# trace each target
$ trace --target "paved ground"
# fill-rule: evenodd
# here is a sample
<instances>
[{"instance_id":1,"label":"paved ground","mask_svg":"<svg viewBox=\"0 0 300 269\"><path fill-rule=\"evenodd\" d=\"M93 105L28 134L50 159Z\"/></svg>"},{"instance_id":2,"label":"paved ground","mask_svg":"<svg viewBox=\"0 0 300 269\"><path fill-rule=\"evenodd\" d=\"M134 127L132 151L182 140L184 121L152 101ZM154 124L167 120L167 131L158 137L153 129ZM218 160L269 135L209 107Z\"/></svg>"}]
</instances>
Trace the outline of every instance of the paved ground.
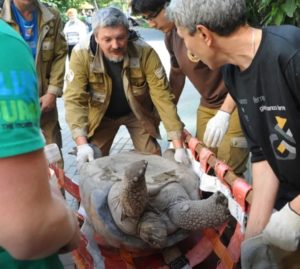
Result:
<instances>
[{"instance_id":1,"label":"paved ground","mask_svg":"<svg viewBox=\"0 0 300 269\"><path fill-rule=\"evenodd\" d=\"M193 134L195 133L196 111L200 100L200 96L187 79L185 90L184 90L179 102L178 108L178 112L187 129ZM58 107L60 124L62 129L63 145L62 151L64 159L66 175L73 180L78 182L79 177L76 170L76 157L68 153L75 147L75 144L71 137L69 129L65 121L63 99L59 98L57 103ZM170 68L168 51L165 48L163 41L163 36L161 32L151 29L138 29L141 35L158 53L168 73ZM125 127L121 127L115 138L110 154L114 154L123 151L133 149L132 143L128 133ZM65 269L75 268L70 254L60 256L65 266ZM159 141L159 142L163 150L168 147L166 136L163 126L160 127L163 140ZM76 201L71 196L67 194L67 202L72 208L76 209L77 205Z\"/></svg>"}]
</instances>

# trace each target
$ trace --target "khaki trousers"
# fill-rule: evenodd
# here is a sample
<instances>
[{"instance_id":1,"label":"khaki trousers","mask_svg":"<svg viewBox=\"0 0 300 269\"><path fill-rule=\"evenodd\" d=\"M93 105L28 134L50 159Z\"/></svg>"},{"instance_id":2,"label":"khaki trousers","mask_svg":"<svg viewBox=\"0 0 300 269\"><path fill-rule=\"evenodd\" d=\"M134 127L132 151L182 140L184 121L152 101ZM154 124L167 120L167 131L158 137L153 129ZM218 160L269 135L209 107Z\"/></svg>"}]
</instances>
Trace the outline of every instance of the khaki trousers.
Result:
<instances>
[{"instance_id":1,"label":"khaki trousers","mask_svg":"<svg viewBox=\"0 0 300 269\"><path fill-rule=\"evenodd\" d=\"M218 148L211 148L212 151L215 152L216 156L219 160L223 161L229 165L238 176L243 176L243 173L246 171L247 167L246 167L248 159L249 153L247 146L246 140L243 134L240 124L237 109L235 109L230 118L229 127L227 132ZM217 113L218 109L213 109L205 107L199 105L197 112L197 132L196 137L202 142L207 123L213 116Z\"/></svg>"},{"instance_id":2,"label":"khaki trousers","mask_svg":"<svg viewBox=\"0 0 300 269\"><path fill-rule=\"evenodd\" d=\"M64 166L63 157L61 150L62 146L62 140L59 122L58 119L58 114L57 107L56 107L51 111L42 113L40 122L42 131L46 141L46 145L54 143L58 145L62 158L62 159L59 163L58 161L58 165L61 169Z\"/></svg>"},{"instance_id":3,"label":"khaki trousers","mask_svg":"<svg viewBox=\"0 0 300 269\"><path fill-rule=\"evenodd\" d=\"M283 258L279 258L279 268L282 269L300 269L300 249L294 252L288 252L277 249L277 252L275 252L275 255L279 257L283 256L281 257Z\"/></svg>"},{"instance_id":4,"label":"khaki trousers","mask_svg":"<svg viewBox=\"0 0 300 269\"><path fill-rule=\"evenodd\" d=\"M155 138L154 138L144 130L134 114L130 113L129 115L121 117L116 119L112 119L104 117L99 126L95 131L94 135L90 138L90 142L96 145L101 149L103 156L107 156L108 155L114 139L121 125L124 125L127 129L129 133L136 151L152 154L161 155L161 150L159 145Z\"/></svg>"}]
</instances>

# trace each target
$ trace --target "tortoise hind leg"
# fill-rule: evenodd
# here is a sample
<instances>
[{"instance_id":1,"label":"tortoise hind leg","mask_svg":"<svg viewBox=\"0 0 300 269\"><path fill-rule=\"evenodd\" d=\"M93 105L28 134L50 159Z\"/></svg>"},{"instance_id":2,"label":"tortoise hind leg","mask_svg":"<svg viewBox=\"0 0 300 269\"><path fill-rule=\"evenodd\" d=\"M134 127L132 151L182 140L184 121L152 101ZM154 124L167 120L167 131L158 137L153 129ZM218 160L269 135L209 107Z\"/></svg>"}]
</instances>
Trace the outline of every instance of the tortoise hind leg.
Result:
<instances>
[{"instance_id":1,"label":"tortoise hind leg","mask_svg":"<svg viewBox=\"0 0 300 269\"><path fill-rule=\"evenodd\" d=\"M168 214L172 222L179 227L186 230L190 230L194 231L200 229L212 227L218 227L228 219L230 215L228 208L228 203L226 197L221 193L217 192L209 198L201 200L190 200L182 201L173 205L169 209Z\"/></svg>"}]
</instances>

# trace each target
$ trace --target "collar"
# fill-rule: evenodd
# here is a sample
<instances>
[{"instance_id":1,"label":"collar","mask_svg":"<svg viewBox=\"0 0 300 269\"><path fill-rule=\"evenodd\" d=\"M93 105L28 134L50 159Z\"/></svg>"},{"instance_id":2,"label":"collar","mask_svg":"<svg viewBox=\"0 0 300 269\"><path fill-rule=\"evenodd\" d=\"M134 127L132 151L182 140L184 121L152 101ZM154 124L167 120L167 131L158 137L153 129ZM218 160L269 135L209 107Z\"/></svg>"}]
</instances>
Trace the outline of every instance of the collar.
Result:
<instances>
[{"instance_id":1,"label":"collar","mask_svg":"<svg viewBox=\"0 0 300 269\"><path fill-rule=\"evenodd\" d=\"M55 16L48 7L38 1L36 1L36 4L37 12L41 17L41 25L45 24L54 19L55 17ZM5 0L3 6L3 8L1 12L3 20L4 20L9 23L16 23L14 19L11 8L11 1L9 0Z\"/></svg>"}]
</instances>

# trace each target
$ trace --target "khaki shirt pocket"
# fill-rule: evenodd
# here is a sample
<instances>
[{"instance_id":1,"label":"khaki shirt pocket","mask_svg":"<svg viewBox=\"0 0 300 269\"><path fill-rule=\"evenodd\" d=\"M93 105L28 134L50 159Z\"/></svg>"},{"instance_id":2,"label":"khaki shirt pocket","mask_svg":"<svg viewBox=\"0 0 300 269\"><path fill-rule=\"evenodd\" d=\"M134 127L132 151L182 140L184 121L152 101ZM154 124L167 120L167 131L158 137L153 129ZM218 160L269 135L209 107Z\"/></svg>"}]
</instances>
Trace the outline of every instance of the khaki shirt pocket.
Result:
<instances>
[{"instance_id":1,"label":"khaki shirt pocket","mask_svg":"<svg viewBox=\"0 0 300 269\"><path fill-rule=\"evenodd\" d=\"M143 74L140 68L130 68L130 77L133 79L143 79Z\"/></svg>"},{"instance_id":2,"label":"khaki shirt pocket","mask_svg":"<svg viewBox=\"0 0 300 269\"><path fill-rule=\"evenodd\" d=\"M106 93L104 91L100 91L94 92L92 91L90 94L90 102L91 106L98 106L102 105L105 101L106 97Z\"/></svg>"},{"instance_id":3,"label":"khaki shirt pocket","mask_svg":"<svg viewBox=\"0 0 300 269\"><path fill-rule=\"evenodd\" d=\"M42 44L42 59L44 62L51 61L53 59L54 51L54 41L52 39L48 38L46 38Z\"/></svg>"},{"instance_id":4,"label":"khaki shirt pocket","mask_svg":"<svg viewBox=\"0 0 300 269\"><path fill-rule=\"evenodd\" d=\"M149 90L147 82L143 76L142 71L138 68L131 68L130 71L130 80L132 92L133 96L140 101L144 100L144 99L148 94L149 96Z\"/></svg>"},{"instance_id":5,"label":"khaki shirt pocket","mask_svg":"<svg viewBox=\"0 0 300 269\"><path fill-rule=\"evenodd\" d=\"M231 146L235 148L242 148L247 149L248 147L247 141L245 137L232 137L231 140Z\"/></svg>"},{"instance_id":6,"label":"khaki shirt pocket","mask_svg":"<svg viewBox=\"0 0 300 269\"><path fill-rule=\"evenodd\" d=\"M146 81L141 81L143 82L136 82L132 83L132 91L133 95L137 97L137 96L141 96L146 94L147 92L148 94L148 85Z\"/></svg>"},{"instance_id":7,"label":"khaki shirt pocket","mask_svg":"<svg viewBox=\"0 0 300 269\"><path fill-rule=\"evenodd\" d=\"M144 81L140 83L133 83L131 86L132 94L137 101L142 104L146 101L150 99L149 90L149 89L148 85L146 81Z\"/></svg>"},{"instance_id":8,"label":"khaki shirt pocket","mask_svg":"<svg viewBox=\"0 0 300 269\"><path fill-rule=\"evenodd\" d=\"M105 89L105 84L102 75L97 74L91 74L89 78L89 88L88 90L90 94L90 102L91 106L98 106L104 103L107 95L107 89Z\"/></svg>"}]
</instances>

